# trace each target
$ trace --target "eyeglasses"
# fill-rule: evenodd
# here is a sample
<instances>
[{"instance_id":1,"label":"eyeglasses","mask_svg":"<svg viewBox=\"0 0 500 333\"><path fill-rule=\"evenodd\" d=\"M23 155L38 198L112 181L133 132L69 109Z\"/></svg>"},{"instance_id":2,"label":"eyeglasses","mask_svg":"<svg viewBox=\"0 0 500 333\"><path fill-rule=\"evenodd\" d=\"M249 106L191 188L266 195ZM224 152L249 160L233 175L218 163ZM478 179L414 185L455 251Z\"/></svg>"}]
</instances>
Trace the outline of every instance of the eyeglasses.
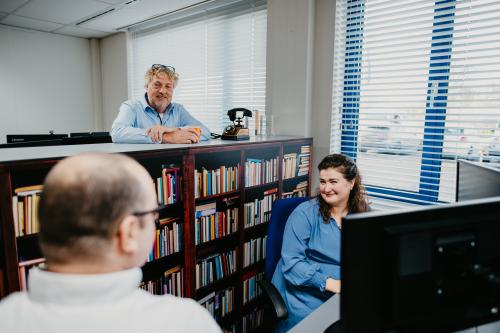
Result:
<instances>
[{"instance_id":1,"label":"eyeglasses","mask_svg":"<svg viewBox=\"0 0 500 333\"><path fill-rule=\"evenodd\" d=\"M158 204L158 207L154 209L146 211L136 212L131 213L131 215L138 217L141 217L150 214L154 214L154 220L156 228L160 228L161 227L159 218L160 216L160 212L164 210L166 206L164 205Z\"/></svg>"},{"instance_id":2,"label":"eyeglasses","mask_svg":"<svg viewBox=\"0 0 500 333\"><path fill-rule=\"evenodd\" d=\"M175 73L175 68L172 66L168 66L160 64L153 64L151 67L151 68L156 70L160 69L169 71L173 73Z\"/></svg>"}]
</instances>

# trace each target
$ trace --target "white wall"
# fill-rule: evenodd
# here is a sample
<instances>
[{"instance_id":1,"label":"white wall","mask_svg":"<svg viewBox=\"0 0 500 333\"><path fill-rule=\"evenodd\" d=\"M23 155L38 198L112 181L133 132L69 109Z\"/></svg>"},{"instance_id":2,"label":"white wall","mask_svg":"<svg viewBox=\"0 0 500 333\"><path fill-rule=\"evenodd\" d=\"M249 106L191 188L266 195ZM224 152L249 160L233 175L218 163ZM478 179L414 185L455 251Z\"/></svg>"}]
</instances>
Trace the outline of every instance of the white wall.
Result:
<instances>
[{"instance_id":1,"label":"white wall","mask_svg":"<svg viewBox=\"0 0 500 333\"><path fill-rule=\"evenodd\" d=\"M272 119L275 134L294 135L310 135L311 107L311 97L312 51L312 46L314 27L314 0L269 0L267 8L267 48L266 71L267 75L266 82L266 119Z\"/></svg>"},{"instance_id":2,"label":"white wall","mask_svg":"<svg viewBox=\"0 0 500 333\"><path fill-rule=\"evenodd\" d=\"M329 153L330 136L333 65L333 54L335 11L335 0L268 0L267 71L266 104L267 117L273 119L273 126L276 134L307 136L312 136L314 140L312 190L318 186L316 167L321 159Z\"/></svg>"},{"instance_id":3,"label":"white wall","mask_svg":"<svg viewBox=\"0 0 500 333\"><path fill-rule=\"evenodd\" d=\"M329 0L316 0L315 17L314 50L312 84L311 123L311 128L310 132L314 139L313 160L312 190L314 191L319 185L319 174L317 170L317 166L323 157L329 154L330 150L330 136L331 126L333 69L335 18L335 1Z\"/></svg>"},{"instance_id":4,"label":"white wall","mask_svg":"<svg viewBox=\"0 0 500 333\"><path fill-rule=\"evenodd\" d=\"M100 40L102 86L102 107L105 131L110 131L113 120L116 118L120 106L122 102L128 99L127 50L127 39L125 33L118 33Z\"/></svg>"},{"instance_id":5,"label":"white wall","mask_svg":"<svg viewBox=\"0 0 500 333\"><path fill-rule=\"evenodd\" d=\"M94 120L91 81L91 66L89 41L86 39L0 26L0 143L5 143L5 134L48 133L50 129L58 133L65 133L79 131L94 131Z\"/></svg>"}]
</instances>

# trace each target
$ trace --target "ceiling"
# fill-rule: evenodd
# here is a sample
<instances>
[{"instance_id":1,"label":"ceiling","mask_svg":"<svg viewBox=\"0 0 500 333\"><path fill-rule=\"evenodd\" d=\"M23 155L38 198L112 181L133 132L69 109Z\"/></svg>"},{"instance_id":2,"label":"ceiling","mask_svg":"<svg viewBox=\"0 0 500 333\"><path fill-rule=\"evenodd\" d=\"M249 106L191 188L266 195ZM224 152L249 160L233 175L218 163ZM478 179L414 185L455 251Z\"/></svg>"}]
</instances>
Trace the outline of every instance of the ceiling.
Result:
<instances>
[{"instance_id":1,"label":"ceiling","mask_svg":"<svg viewBox=\"0 0 500 333\"><path fill-rule=\"evenodd\" d=\"M0 24L46 32L85 38L101 38L116 33L118 29L163 14L171 12L199 3L208 1L196 0L0 0Z\"/></svg>"}]
</instances>

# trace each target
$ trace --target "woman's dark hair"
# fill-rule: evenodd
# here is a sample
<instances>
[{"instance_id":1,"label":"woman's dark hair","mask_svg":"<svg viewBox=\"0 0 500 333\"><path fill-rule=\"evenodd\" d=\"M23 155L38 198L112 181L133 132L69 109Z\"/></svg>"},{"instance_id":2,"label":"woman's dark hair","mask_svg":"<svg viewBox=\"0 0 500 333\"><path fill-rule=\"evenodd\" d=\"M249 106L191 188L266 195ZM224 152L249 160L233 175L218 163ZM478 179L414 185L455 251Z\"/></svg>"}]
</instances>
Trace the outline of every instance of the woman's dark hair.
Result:
<instances>
[{"instance_id":1,"label":"woman's dark hair","mask_svg":"<svg viewBox=\"0 0 500 333\"><path fill-rule=\"evenodd\" d=\"M351 158L341 154L329 154L318 164L318 170L321 171L327 169L332 168L341 173L346 180L350 181L354 180L354 185L350 193L348 203L349 212L354 213L365 212L369 210L369 206L367 201L365 192L358 169L355 163ZM317 198L319 205L320 212L325 223L328 223L330 216L330 210L331 208L321 195L321 193L318 193Z\"/></svg>"}]
</instances>

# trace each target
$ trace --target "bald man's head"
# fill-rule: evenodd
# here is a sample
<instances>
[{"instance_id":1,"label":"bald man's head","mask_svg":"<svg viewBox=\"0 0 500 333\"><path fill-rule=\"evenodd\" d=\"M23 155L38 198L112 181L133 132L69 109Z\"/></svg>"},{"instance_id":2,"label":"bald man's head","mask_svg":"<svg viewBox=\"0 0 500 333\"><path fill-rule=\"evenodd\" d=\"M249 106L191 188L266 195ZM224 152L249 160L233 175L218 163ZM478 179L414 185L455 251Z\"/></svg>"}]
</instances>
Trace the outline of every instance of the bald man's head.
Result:
<instances>
[{"instance_id":1,"label":"bald man's head","mask_svg":"<svg viewBox=\"0 0 500 333\"><path fill-rule=\"evenodd\" d=\"M151 193L151 178L145 169L134 160L126 156L117 154L83 154L64 159L53 168L46 178L40 204L40 241L42 249L48 261L62 264L77 258L91 259L102 254L110 244L113 237L117 232L120 220L125 216L135 211L143 210L145 205L151 205L151 201L155 201L154 194Z\"/></svg>"}]
</instances>

